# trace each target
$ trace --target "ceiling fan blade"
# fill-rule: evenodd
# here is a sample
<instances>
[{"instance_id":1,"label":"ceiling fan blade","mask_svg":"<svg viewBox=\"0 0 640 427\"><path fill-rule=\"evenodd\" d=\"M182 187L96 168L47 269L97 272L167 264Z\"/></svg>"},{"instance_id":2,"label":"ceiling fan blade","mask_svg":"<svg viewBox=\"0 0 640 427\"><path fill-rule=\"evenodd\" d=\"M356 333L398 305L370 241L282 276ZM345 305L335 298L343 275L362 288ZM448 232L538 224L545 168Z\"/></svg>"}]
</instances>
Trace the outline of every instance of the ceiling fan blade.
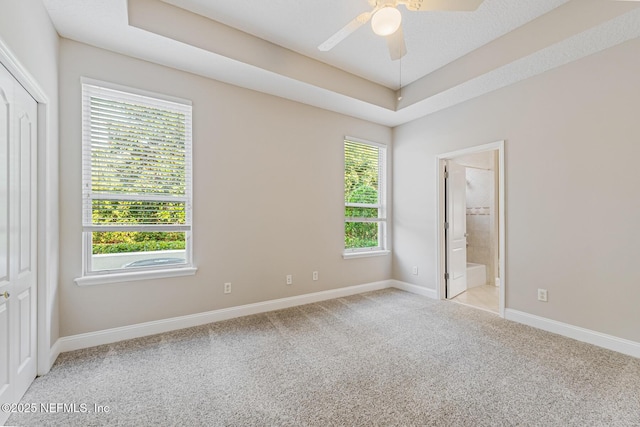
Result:
<instances>
[{"instance_id":1,"label":"ceiling fan blade","mask_svg":"<svg viewBox=\"0 0 640 427\"><path fill-rule=\"evenodd\" d=\"M331 49L355 31L364 24L369 21L373 13L378 9L374 9L374 11L364 12L354 19L324 42L317 48L321 51L327 51Z\"/></svg>"},{"instance_id":2,"label":"ceiling fan blade","mask_svg":"<svg viewBox=\"0 0 640 427\"><path fill-rule=\"evenodd\" d=\"M473 11L477 9L484 0L398 0L398 4L404 4L408 10L415 11Z\"/></svg>"},{"instance_id":3,"label":"ceiling fan blade","mask_svg":"<svg viewBox=\"0 0 640 427\"><path fill-rule=\"evenodd\" d=\"M404 38L402 26L401 26L394 33L386 37L389 50L390 56L392 60L397 60L403 57L407 53L406 46Z\"/></svg>"}]
</instances>

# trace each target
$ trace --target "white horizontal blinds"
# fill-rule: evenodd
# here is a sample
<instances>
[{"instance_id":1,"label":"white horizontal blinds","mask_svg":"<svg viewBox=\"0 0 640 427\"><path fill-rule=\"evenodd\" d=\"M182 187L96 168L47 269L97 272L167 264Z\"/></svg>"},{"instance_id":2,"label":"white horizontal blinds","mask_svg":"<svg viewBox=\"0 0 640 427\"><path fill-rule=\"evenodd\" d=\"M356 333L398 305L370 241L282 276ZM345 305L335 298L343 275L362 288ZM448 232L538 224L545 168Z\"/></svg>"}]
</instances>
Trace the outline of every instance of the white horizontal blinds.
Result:
<instances>
[{"instance_id":1,"label":"white horizontal blinds","mask_svg":"<svg viewBox=\"0 0 640 427\"><path fill-rule=\"evenodd\" d=\"M386 214L385 203L385 194L386 146L358 141L347 138L344 143L345 174L344 178L345 192L345 251L372 251L384 249L386 240L385 235Z\"/></svg>"},{"instance_id":2,"label":"white horizontal blinds","mask_svg":"<svg viewBox=\"0 0 640 427\"><path fill-rule=\"evenodd\" d=\"M191 106L83 83L83 231L131 230L158 231L189 231L191 224Z\"/></svg>"},{"instance_id":3,"label":"white horizontal blinds","mask_svg":"<svg viewBox=\"0 0 640 427\"><path fill-rule=\"evenodd\" d=\"M383 213L381 209L383 207L382 200L385 186L384 175L380 170L386 165L384 147L372 144L345 140L345 220L351 222L377 222L384 221Z\"/></svg>"}]
</instances>

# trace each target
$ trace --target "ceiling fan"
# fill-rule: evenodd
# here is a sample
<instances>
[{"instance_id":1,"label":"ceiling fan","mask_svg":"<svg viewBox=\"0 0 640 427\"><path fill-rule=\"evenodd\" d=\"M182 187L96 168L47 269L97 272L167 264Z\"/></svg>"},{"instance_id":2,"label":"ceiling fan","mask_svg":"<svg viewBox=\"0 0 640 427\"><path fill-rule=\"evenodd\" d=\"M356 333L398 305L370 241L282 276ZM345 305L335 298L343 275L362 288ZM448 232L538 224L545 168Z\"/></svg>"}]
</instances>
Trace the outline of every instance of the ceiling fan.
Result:
<instances>
[{"instance_id":1,"label":"ceiling fan","mask_svg":"<svg viewBox=\"0 0 640 427\"><path fill-rule=\"evenodd\" d=\"M368 0L373 9L359 15L319 46L318 50L325 51L330 50L364 24L371 20L373 31L378 35L386 37L391 59L395 60L399 59L407 53L401 23L402 16L397 7L402 4L410 11L475 11L483 0Z\"/></svg>"}]
</instances>

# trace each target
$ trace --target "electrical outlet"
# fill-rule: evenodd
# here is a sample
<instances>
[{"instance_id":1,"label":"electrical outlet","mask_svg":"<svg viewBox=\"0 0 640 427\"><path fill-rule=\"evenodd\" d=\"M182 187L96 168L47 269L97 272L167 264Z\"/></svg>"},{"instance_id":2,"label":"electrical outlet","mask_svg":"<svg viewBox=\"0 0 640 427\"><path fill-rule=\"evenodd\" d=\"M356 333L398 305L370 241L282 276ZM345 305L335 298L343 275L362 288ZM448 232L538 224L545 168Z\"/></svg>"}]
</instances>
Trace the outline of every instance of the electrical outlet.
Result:
<instances>
[{"instance_id":1,"label":"electrical outlet","mask_svg":"<svg viewBox=\"0 0 640 427\"><path fill-rule=\"evenodd\" d=\"M543 302L547 302L548 301L548 297L547 290L545 289L538 289L538 300Z\"/></svg>"},{"instance_id":2,"label":"electrical outlet","mask_svg":"<svg viewBox=\"0 0 640 427\"><path fill-rule=\"evenodd\" d=\"M312 276L313 281L317 281L318 279L318 271L313 271Z\"/></svg>"},{"instance_id":3,"label":"electrical outlet","mask_svg":"<svg viewBox=\"0 0 640 427\"><path fill-rule=\"evenodd\" d=\"M418 275L418 268L417 266L413 266L412 269L412 274L414 275Z\"/></svg>"},{"instance_id":4,"label":"electrical outlet","mask_svg":"<svg viewBox=\"0 0 640 427\"><path fill-rule=\"evenodd\" d=\"M231 283L225 283L224 286L224 293L227 294L231 293Z\"/></svg>"},{"instance_id":5,"label":"electrical outlet","mask_svg":"<svg viewBox=\"0 0 640 427\"><path fill-rule=\"evenodd\" d=\"M292 275L287 275L286 278L286 284L288 285L292 285Z\"/></svg>"}]
</instances>

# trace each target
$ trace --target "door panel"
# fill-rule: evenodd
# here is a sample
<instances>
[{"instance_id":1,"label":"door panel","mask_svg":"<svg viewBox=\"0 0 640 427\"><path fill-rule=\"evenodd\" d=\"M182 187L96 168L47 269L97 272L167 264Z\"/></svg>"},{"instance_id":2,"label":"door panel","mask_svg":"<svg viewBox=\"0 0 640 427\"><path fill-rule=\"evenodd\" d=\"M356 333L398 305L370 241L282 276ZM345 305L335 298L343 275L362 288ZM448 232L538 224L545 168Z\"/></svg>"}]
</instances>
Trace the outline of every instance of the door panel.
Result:
<instances>
[{"instance_id":1,"label":"door panel","mask_svg":"<svg viewBox=\"0 0 640 427\"><path fill-rule=\"evenodd\" d=\"M10 157L11 103L13 96L13 82L4 68L0 66L0 293L12 292L10 277L11 272L10 259L9 235L12 231L10 227L10 185L9 181L10 175ZM12 335L10 328L10 319L9 300L0 294L0 399L0 403L13 401L13 370L11 362ZM0 424L4 423L9 414L0 412Z\"/></svg>"},{"instance_id":2,"label":"door panel","mask_svg":"<svg viewBox=\"0 0 640 427\"><path fill-rule=\"evenodd\" d=\"M37 324L36 319L37 295L36 285L37 277L35 269L37 264L36 255L37 236L36 221L37 196L36 183L37 104L4 67L0 66L0 404L18 402L35 377L37 368L36 353ZM5 422L9 414L0 412L0 425Z\"/></svg>"},{"instance_id":3,"label":"door panel","mask_svg":"<svg viewBox=\"0 0 640 427\"><path fill-rule=\"evenodd\" d=\"M31 294L29 288L25 292L18 296L18 302L19 312L17 317L19 322L18 327L20 340L19 347L18 365L22 368L26 364L27 364L32 356L30 335L31 325Z\"/></svg>"},{"instance_id":4,"label":"door panel","mask_svg":"<svg viewBox=\"0 0 640 427\"><path fill-rule=\"evenodd\" d=\"M9 205L8 201L9 187L8 165L9 153L9 104L6 93L1 87L2 83L0 80L0 293L4 292L2 287L8 285L9 263L8 255L9 249Z\"/></svg>"},{"instance_id":5,"label":"door panel","mask_svg":"<svg viewBox=\"0 0 640 427\"><path fill-rule=\"evenodd\" d=\"M17 157L14 164L18 166L13 175L17 181L9 185L17 193L14 200L16 216L13 222L16 226L17 235L15 239L19 247L15 248L16 264L16 274L13 278L15 299L11 296L14 312L9 315L13 323L10 329L11 333L16 334L15 346L13 350L14 364L16 371L14 397L20 398L24 394L35 377L37 368L36 353L36 275L34 269L36 265L36 181L36 150L37 104L19 84L14 93L15 133L12 138L15 144L14 153Z\"/></svg>"},{"instance_id":6,"label":"door panel","mask_svg":"<svg viewBox=\"0 0 640 427\"><path fill-rule=\"evenodd\" d=\"M22 114L18 121L18 138L19 143L16 150L20 159L18 175L20 179L19 205L20 213L18 217L20 233L20 273L30 270L31 257L31 231L32 225L31 205L31 148L32 134L31 130L32 122L28 114Z\"/></svg>"},{"instance_id":7,"label":"door panel","mask_svg":"<svg viewBox=\"0 0 640 427\"><path fill-rule=\"evenodd\" d=\"M9 360L10 342L9 326L8 305L4 297L0 297L0 402L5 402L9 400L8 396L11 390L10 387L11 386L10 379L11 377Z\"/></svg>"},{"instance_id":8,"label":"door panel","mask_svg":"<svg viewBox=\"0 0 640 427\"><path fill-rule=\"evenodd\" d=\"M447 163L448 178L446 180L446 210L447 208L446 216L449 226L446 232L447 260L447 271L449 275L447 282L447 298L452 298L463 292L467 289L466 265L467 256L466 251L466 168L450 160Z\"/></svg>"}]
</instances>

